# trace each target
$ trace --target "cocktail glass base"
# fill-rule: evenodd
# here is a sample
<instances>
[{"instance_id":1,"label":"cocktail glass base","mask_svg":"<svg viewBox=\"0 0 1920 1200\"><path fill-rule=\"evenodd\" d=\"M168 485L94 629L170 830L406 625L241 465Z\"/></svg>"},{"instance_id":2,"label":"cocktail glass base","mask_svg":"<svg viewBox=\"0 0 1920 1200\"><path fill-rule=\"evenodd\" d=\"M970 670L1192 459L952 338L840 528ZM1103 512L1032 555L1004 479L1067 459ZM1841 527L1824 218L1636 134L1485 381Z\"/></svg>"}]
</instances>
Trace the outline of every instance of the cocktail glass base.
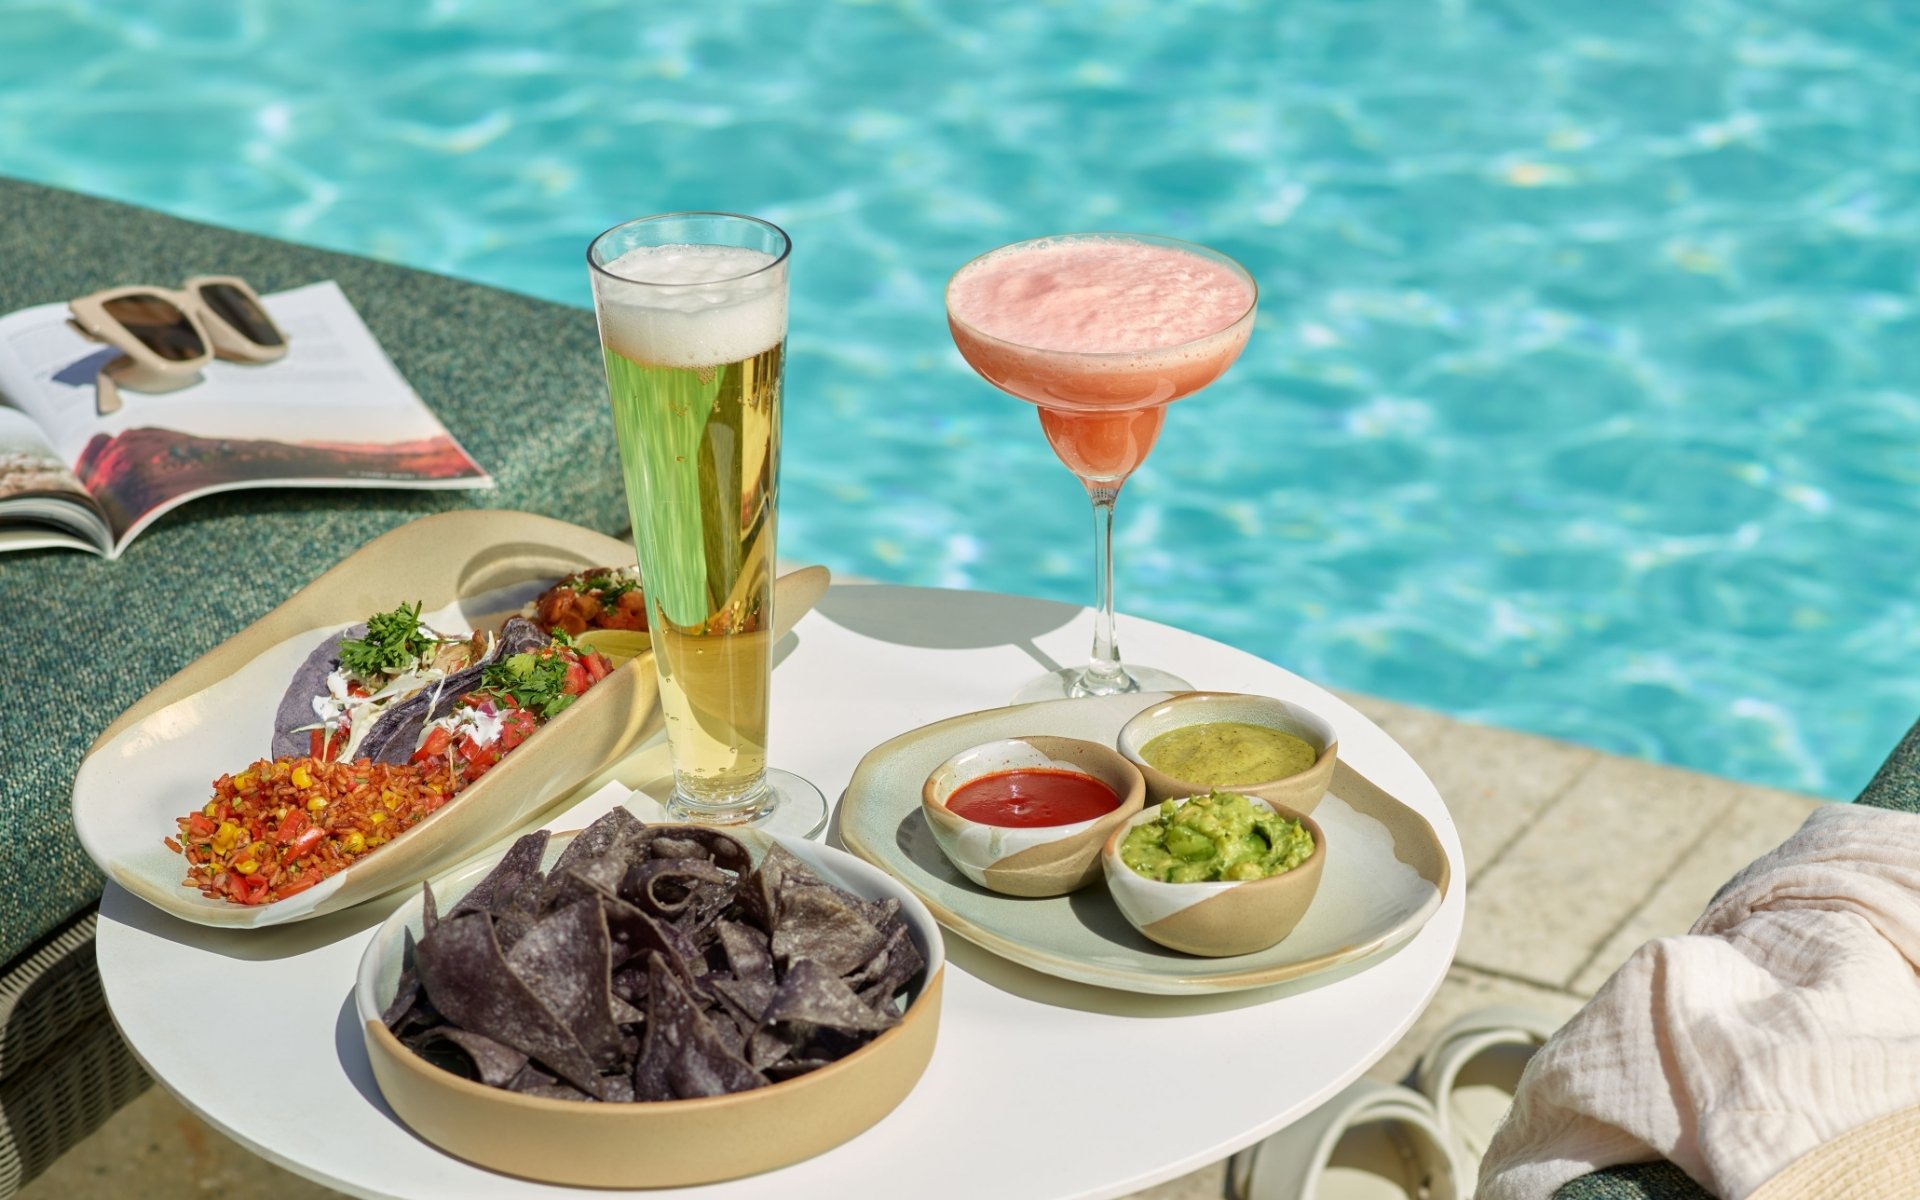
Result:
<instances>
[{"instance_id":1,"label":"cocktail glass base","mask_svg":"<svg viewBox=\"0 0 1920 1200\"><path fill-rule=\"evenodd\" d=\"M1064 668L1035 678L1016 691L1010 703L1018 704L1069 698L1142 692L1178 692L1194 690L1193 685L1175 674L1157 668L1124 664L1116 677L1096 678L1084 667Z\"/></svg>"},{"instance_id":2,"label":"cocktail glass base","mask_svg":"<svg viewBox=\"0 0 1920 1200\"><path fill-rule=\"evenodd\" d=\"M802 777L787 771L768 769L765 779L767 791L763 802L745 808L735 807L720 809L691 800L675 790L664 807L669 820L688 822L719 827L748 827L768 832L811 839L825 828L827 817L826 801L820 790Z\"/></svg>"}]
</instances>

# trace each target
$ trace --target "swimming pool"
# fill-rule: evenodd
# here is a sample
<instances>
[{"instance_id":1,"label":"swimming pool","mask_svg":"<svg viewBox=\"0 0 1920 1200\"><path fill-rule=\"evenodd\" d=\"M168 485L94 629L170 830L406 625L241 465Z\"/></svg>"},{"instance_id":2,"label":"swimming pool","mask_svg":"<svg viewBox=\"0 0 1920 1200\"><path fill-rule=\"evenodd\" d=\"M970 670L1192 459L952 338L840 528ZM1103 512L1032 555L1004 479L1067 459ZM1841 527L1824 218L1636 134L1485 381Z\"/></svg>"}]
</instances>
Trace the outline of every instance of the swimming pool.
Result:
<instances>
[{"instance_id":1,"label":"swimming pool","mask_svg":"<svg viewBox=\"0 0 1920 1200\"><path fill-rule=\"evenodd\" d=\"M1085 503L1025 408L979 382L952 351L940 305L946 275L981 249L1049 231L1121 227L1189 237L1234 254L1260 280L1263 312L1246 357L1222 382L1172 411L1162 443L1120 502L1121 607L1221 637L1327 683L1759 782L1849 797L1920 709L1920 310L1912 296L1920 268L1920 24L1893 4L1377 0L1373 3L821 3L805 0L636 8L609 0L408 5L65 1L9 4L0 38L0 171L306 242L357 251L586 305L585 242L618 218L681 207L729 207L777 220L796 240L783 551L884 578L1085 599L1090 552Z\"/></svg>"}]
</instances>

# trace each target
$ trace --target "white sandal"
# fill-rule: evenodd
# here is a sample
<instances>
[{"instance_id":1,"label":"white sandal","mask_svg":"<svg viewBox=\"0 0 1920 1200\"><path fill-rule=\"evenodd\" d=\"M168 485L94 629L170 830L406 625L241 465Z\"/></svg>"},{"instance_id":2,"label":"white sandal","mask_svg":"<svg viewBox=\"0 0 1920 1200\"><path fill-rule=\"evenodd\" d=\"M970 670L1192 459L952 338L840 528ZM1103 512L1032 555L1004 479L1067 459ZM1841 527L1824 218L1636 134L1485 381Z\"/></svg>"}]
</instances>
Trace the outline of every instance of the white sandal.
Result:
<instances>
[{"instance_id":1,"label":"white sandal","mask_svg":"<svg viewBox=\"0 0 1920 1200\"><path fill-rule=\"evenodd\" d=\"M1461 1164L1441 1131L1437 1115L1427 1098L1408 1088L1361 1079L1304 1118L1228 1160L1227 1193L1232 1200L1469 1200L1470 1193L1462 1187Z\"/></svg>"},{"instance_id":2,"label":"white sandal","mask_svg":"<svg viewBox=\"0 0 1920 1200\"><path fill-rule=\"evenodd\" d=\"M1507 1114L1526 1064L1563 1022L1547 1014L1511 1006L1493 1006L1470 1012L1445 1026L1415 1066L1415 1086L1433 1103L1442 1132L1463 1163L1462 1195L1471 1195L1477 1184L1479 1166L1496 1129Z\"/></svg>"}]
</instances>

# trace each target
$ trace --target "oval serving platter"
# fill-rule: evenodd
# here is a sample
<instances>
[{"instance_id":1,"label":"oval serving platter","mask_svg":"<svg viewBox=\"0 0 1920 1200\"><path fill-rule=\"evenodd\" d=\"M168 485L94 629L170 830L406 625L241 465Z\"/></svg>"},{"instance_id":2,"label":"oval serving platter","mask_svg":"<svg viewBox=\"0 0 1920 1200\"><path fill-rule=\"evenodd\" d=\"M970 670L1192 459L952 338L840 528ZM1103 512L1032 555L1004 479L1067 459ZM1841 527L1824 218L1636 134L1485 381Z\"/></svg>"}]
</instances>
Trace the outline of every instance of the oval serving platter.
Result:
<instances>
[{"instance_id":1,"label":"oval serving platter","mask_svg":"<svg viewBox=\"0 0 1920 1200\"><path fill-rule=\"evenodd\" d=\"M1413 937L1438 908L1449 886L1450 869L1444 849L1427 820L1342 761L1327 795L1313 815L1326 831L1327 861L1314 901L1292 934L1265 951L1227 958L1198 958L1155 945L1131 927L1100 883L1051 899L1022 899L999 895L971 883L946 860L926 827L919 803L922 782L941 761L970 746L1002 738L1039 734L1074 737L1111 745L1128 718L1169 696L1144 693L1035 703L962 715L908 732L875 748L860 762L837 809L840 837L848 849L894 875L923 900L944 927L994 953L1049 975L1099 986L1149 994L1201 994L1243 990L1292 981L1395 949Z\"/></svg>"},{"instance_id":2,"label":"oval serving platter","mask_svg":"<svg viewBox=\"0 0 1920 1200\"><path fill-rule=\"evenodd\" d=\"M321 640L372 613L419 600L425 618L446 628L470 628L520 606L564 574L633 561L632 546L622 540L534 513L464 509L415 520L371 541L266 615L164 682L120 716L94 743L76 774L72 800L75 828L88 855L119 885L174 916L203 925L248 928L298 921L352 906L442 871L535 817L636 748L657 726L657 681L650 653L643 653L609 675L454 799L382 848L308 890L270 904L247 906L210 898L185 885L186 861L161 841L176 832L176 819L205 804L215 778L269 757L273 715L297 667ZM776 595L775 636L787 631L825 591L825 569L807 567L780 580Z\"/></svg>"}]
</instances>

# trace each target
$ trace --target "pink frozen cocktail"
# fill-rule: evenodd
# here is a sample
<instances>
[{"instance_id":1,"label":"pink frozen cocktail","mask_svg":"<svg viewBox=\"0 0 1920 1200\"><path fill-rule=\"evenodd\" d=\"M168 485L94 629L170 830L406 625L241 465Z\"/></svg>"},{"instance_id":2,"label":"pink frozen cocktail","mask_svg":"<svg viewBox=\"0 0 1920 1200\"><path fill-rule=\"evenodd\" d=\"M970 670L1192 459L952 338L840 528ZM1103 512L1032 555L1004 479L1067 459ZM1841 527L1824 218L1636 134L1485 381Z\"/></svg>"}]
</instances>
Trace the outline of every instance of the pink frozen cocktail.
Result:
<instances>
[{"instance_id":1,"label":"pink frozen cocktail","mask_svg":"<svg viewBox=\"0 0 1920 1200\"><path fill-rule=\"evenodd\" d=\"M1120 665L1112 635L1110 544L1112 507L1126 478L1146 459L1160 431L1166 405L1206 386L1224 373L1245 347L1253 322L1257 290L1249 274L1230 259L1198 245L1149 236L1096 234L1043 238L997 249L961 267L949 284L946 296L950 329L960 353L978 373L1005 392L1037 405L1043 429L1060 460L1082 480L1095 504L1098 610L1094 652L1087 668L1051 675L1017 698L1096 694L1185 686L1175 676Z\"/></svg>"}]
</instances>

